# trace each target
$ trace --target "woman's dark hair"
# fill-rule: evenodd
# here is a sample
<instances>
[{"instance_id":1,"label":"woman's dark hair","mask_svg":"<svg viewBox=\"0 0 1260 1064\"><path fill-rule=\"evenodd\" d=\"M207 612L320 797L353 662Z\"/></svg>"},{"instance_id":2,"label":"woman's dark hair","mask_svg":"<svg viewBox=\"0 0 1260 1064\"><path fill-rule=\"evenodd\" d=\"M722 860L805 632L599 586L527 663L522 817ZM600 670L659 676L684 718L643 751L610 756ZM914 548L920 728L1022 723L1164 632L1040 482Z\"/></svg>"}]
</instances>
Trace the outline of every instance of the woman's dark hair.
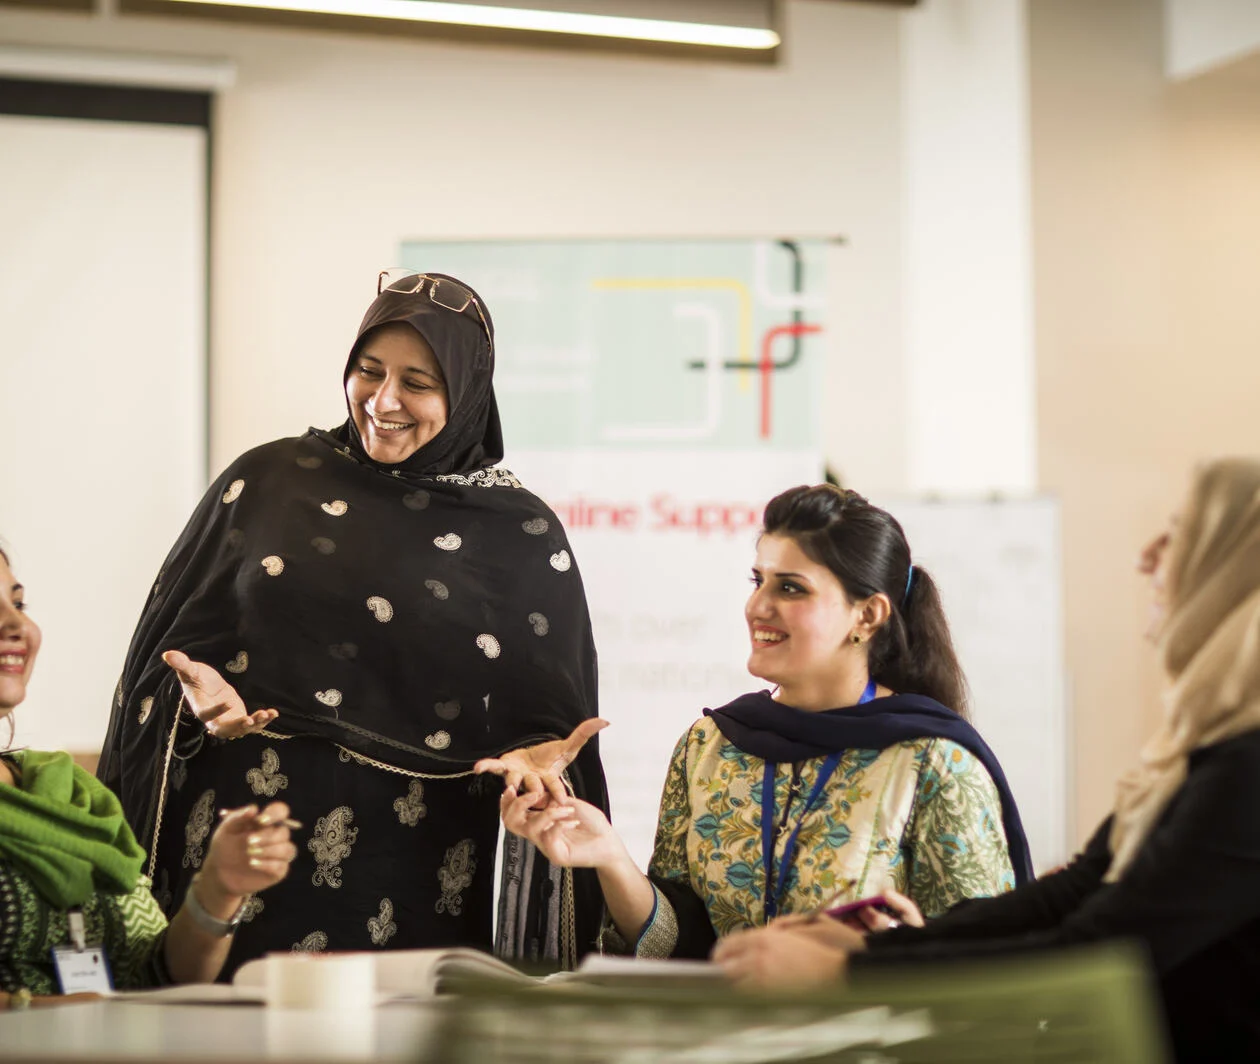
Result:
<instances>
[{"instance_id":1,"label":"woman's dark hair","mask_svg":"<svg viewBox=\"0 0 1260 1064\"><path fill-rule=\"evenodd\" d=\"M928 571L913 565L909 545L898 520L853 491L825 484L792 488L773 498L765 509L763 534L786 536L794 541L810 559L825 566L837 577L851 602L883 592L893 605L889 620L876 631L869 645L869 668L872 679L898 693L927 695L965 718L969 715L966 679L957 658L938 590Z\"/></svg>"}]
</instances>

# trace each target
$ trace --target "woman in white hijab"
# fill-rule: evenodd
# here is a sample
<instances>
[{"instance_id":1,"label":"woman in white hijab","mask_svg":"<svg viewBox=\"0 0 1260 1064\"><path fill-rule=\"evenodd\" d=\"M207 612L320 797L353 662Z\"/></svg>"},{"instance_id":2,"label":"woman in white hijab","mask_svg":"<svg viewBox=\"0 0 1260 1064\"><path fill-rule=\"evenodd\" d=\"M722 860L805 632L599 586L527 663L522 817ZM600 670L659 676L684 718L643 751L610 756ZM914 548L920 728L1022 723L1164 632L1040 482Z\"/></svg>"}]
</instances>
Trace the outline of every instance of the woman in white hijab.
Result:
<instances>
[{"instance_id":1,"label":"woman in white hijab","mask_svg":"<svg viewBox=\"0 0 1260 1064\"><path fill-rule=\"evenodd\" d=\"M1176 1060L1260 1060L1260 461L1230 458L1199 469L1186 502L1169 529L1145 549L1138 569L1152 577L1158 645L1168 680L1163 724L1142 750L1139 767L1121 779L1114 810L1068 867L1000 897L964 903L925 927L908 926L866 938L834 920L787 922L732 937L717 947L715 957L734 979L752 985L812 982L897 964L1033 951L1113 938L1137 939L1144 944L1157 976ZM872 929L886 928L888 921L868 910L864 920ZM901 908L906 923L922 923L907 902Z\"/></svg>"}]
</instances>

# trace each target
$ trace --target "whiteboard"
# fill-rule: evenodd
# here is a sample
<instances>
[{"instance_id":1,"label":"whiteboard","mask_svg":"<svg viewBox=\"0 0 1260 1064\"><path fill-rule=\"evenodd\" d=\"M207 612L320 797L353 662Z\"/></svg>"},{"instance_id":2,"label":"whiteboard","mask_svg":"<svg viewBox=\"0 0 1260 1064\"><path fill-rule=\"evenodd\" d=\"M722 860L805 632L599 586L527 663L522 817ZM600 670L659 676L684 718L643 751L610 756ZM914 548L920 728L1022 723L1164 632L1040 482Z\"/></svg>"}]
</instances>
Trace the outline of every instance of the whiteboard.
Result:
<instances>
[{"instance_id":1,"label":"whiteboard","mask_svg":"<svg viewBox=\"0 0 1260 1064\"><path fill-rule=\"evenodd\" d=\"M995 752L1014 791L1038 873L1063 862L1069 854L1067 831L1069 816L1068 714L1066 704L1059 506L1053 498L952 501L892 498L876 500L901 522L911 547L914 563L928 570L939 586L958 654L971 688L972 721Z\"/></svg>"}]
</instances>

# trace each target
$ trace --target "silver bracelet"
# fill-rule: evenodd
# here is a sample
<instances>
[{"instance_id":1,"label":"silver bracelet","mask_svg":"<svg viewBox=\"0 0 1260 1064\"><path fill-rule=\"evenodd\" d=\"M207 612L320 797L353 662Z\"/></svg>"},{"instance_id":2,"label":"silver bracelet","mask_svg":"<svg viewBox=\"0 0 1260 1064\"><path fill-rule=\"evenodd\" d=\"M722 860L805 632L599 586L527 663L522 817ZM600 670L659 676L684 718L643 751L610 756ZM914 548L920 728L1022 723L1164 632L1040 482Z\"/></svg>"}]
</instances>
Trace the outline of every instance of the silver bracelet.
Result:
<instances>
[{"instance_id":1,"label":"silver bracelet","mask_svg":"<svg viewBox=\"0 0 1260 1064\"><path fill-rule=\"evenodd\" d=\"M185 895L184 905L193 921L203 932L218 937L227 937L233 934L242 921L249 897L245 898L227 921L214 916L207 911L196 896L196 887L202 873L198 872L193 878Z\"/></svg>"}]
</instances>

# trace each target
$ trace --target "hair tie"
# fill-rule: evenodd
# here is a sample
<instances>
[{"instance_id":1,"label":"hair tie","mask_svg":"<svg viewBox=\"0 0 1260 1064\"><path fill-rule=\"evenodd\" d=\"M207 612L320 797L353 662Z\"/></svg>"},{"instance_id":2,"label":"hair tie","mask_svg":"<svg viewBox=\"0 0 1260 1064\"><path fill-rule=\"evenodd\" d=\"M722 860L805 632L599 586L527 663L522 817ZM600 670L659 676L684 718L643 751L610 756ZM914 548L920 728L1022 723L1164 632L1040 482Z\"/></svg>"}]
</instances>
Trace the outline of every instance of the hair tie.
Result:
<instances>
[{"instance_id":1,"label":"hair tie","mask_svg":"<svg viewBox=\"0 0 1260 1064\"><path fill-rule=\"evenodd\" d=\"M916 570L912 562L909 567L905 588L903 595L903 606L907 603L911 592L913 579L915 571Z\"/></svg>"}]
</instances>

